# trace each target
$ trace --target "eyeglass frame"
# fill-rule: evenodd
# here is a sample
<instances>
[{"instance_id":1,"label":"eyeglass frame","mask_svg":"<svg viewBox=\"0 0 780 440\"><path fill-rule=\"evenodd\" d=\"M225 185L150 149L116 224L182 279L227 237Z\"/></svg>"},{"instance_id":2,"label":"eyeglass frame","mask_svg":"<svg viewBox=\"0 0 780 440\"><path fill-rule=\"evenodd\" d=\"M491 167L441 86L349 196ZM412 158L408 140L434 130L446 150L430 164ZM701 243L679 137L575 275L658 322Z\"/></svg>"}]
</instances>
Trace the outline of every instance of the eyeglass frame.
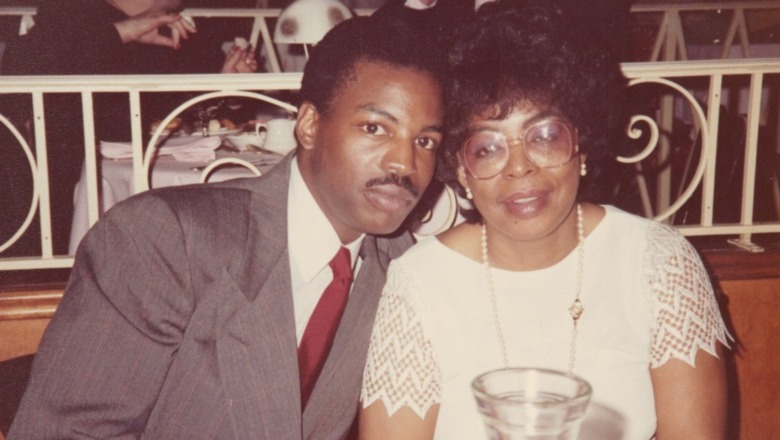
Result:
<instances>
[{"instance_id":1,"label":"eyeglass frame","mask_svg":"<svg viewBox=\"0 0 780 440\"><path fill-rule=\"evenodd\" d=\"M501 137L507 146L507 152L505 163L500 167L496 173L485 177L479 177L471 170L465 156L464 151L467 144L473 139L479 136L483 136L485 132L478 133L471 136L464 141L458 151L463 166L475 179L482 180L486 180L494 177L502 173L509 163L510 157L509 150L515 146L519 146L526 159L532 164L537 167L546 169L559 168L568 164L576 157L579 152L579 136L578 129L574 128L572 129L567 121L555 118L539 121L521 131L522 136L510 139L503 131L488 131L488 133ZM550 122L551 121L559 122L566 130L572 140L572 150L569 158L560 164L549 166L541 166L529 157L526 147L525 138L532 129L540 125Z\"/></svg>"}]
</instances>

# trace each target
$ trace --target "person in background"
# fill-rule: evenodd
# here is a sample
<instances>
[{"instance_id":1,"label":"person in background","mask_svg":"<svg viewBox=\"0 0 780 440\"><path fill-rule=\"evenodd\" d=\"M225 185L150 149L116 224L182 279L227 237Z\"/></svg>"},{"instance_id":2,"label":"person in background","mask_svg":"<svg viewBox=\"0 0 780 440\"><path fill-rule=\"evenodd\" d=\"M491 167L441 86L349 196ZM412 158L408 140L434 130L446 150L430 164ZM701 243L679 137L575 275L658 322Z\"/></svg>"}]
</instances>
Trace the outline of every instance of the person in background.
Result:
<instances>
[{"instance_id":1,"label":"person in background","mask_svg":"<svg viewBox=\"0 0 780 440\"><path fill-rule=\"evenodd\" d=\"M214 41L207 32L199 31L194 22L176 12L181 6L181 0L43 0L37 8L34 25L27 34L9 41L0 66L2 75L78 75L224 73L250 73L258 70L254 48L233 46L226 54L222 52L222 41ZM47 144L50 173L54 254L67 254L73 207L73 189L80 176L84 153L84 142L82 130L81 101L79 96L47 93L44 98L47 124ZM98 140L125 141L130 139L130 112L127 94L119 93L109 94L94 94L95 124ZM12 182L17 189L8 197L14 206L29 206L30 193L29 173L22 152L15 139L5 140L0 132L0 149L8 164L2 165L0 180ZM186 98L169 94L149 94L142 97L145 124L164 117ZM28 97L4 96L0 98L0 113L10 117L23 132L27 132L32 115L31 102ZM1 214L0 222L0 241L8 238L23 221L25 212ZM39 245L29 232L11 252L35 255Z\"/></svg>"},{"instance_id":2,"label":"person in background","mask_svg":"<svg viewBox=\"0 0 780 440\"><path fill-rule=\"evenodd\" d=\"M419 40L409 27L378 23L363 17L347 20L330 31L312 51L303 76L296 128L298 148L262 177L205 185L151 190L116 205L93 228L80 245L68 287L36 354L29 384L9 434L9 440L56 438L255 439L345 439L358 412L361 377L375 312L388 263L412 244L412 235L401 226L431 181L443 129L442 78L444 70L438 49Z\"/></svg>"},{"instance_id":3,"label":"person in background","mask_svg":"<svg viewBox=\"0 0 780 440\"><path fill-rule=\"evenodd\" d=\"M485 437L485 429L469 384L482 372L511 367L538 367L571 372L593 385L592 407L601 408L625 440L725 439L726 387L724 352L730 341L708 275L694 247L672 227L597 202L611 189L605 166L614 159L628 121L621 107L627 85L614 54L597 39L589 38L591 23L583 23L573 11L548 0L519 2L501 1L481 7L476 22L455 30L449 56L453 79L446 89L445 141L437 175L472 204L464 213L467 221L437 236L424 239L390 265L372 336L361 398L360 439L473 439Z\"/></svg>"},{"instance_id":4,"label":"person in background","mask_svg":"<svg viewBox=\"0 0 780 440\"><path fill-rule=\"evenodd\" d=\"M213 72L234 73L254 72L258 68L253 49L233 46L225 56L221 50L222 41L211 41L199 38L196 22L175 12L181 7L181 0L70 0L66 2L59 0L44 0L37 8L34 25L28 33L9 42L2 65L4 75L55 75L205 73Z\"/></svg>"}]
</instances>

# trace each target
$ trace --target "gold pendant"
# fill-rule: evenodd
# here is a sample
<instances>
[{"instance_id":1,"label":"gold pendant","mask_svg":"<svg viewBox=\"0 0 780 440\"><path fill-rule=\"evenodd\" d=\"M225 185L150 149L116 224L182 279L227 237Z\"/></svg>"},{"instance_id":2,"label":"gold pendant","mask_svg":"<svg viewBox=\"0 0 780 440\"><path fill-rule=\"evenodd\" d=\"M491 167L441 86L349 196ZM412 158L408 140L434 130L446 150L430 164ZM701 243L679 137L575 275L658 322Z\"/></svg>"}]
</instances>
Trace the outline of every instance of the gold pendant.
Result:
<instances>
[{"instance_id":1,"label":"gold pendant","mask_svg":"<svg viewBox=\"0 0 780 440\"><path fill-rule=\"evenodd\" d=\"M575 300L569 308L569 310L573 320L576 322L581 316L584 311L584 307L579 299L575 299Z\"/></svg>"}]
</instances>

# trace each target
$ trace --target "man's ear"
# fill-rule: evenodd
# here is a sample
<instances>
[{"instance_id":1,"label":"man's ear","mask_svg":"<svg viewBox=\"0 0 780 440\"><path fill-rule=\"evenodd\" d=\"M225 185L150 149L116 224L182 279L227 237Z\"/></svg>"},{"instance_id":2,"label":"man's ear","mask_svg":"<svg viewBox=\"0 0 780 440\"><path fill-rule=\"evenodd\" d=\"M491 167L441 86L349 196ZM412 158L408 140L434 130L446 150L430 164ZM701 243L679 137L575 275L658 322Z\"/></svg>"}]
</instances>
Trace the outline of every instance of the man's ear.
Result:
<instances>
[{"instance_id":1,"label":"man's ear","mask_svg":"<svg viewBox=\"0 0 780 440\"><path fill-rule=\"evenodd\" d=\"M318 129L318 125L320 118L320 114L314 105L306 100L299 108L298 115L296 122L295 131L300 147L307 149L312 149L315 143Z\"/></svg>"}]
</instances>

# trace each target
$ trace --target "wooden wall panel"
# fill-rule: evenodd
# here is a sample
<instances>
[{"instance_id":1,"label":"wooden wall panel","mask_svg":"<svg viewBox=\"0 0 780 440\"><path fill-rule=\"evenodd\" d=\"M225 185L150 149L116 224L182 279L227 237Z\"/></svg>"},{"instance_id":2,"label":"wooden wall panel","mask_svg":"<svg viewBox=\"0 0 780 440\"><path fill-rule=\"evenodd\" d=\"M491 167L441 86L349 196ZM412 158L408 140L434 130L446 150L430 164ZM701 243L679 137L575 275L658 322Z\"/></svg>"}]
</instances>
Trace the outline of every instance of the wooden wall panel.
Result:
<instances>
[{"instance_id":1,"label":"wooden wall panel","mask_svg":"<svg viewBox=\"0 0 780 440\"><path fill-rule=\"evenodd\" d=\"M35 353L43 333L49 321L49 318L37 318L33 319L11 320L0 320L0 356L0 362L29 354Z\"/></svg>"},{"instance_id":2,"label":"wooden wall panel","mask_svg":"<svg viewBox=\"0 0 780 440\"><path fill-rule=\"evenodd\" d=\"M5 360L35 352L45 329L60 300L64 284L55 285L41 285L12 288L7 286L0 290L0 361Z\"/></svg>"},{"instance_id":3,"label":"wooden wall panel","mask_svg":"<svg viewBox=\"0 0 780 440\"><path fill-rule=\"evenodd\" d=\"M726 308L737 343L729 367L729 387L730 403L729 408L730 438L744 440L780 439L780 365L780 344L778 340L780 333L780 278L753 280L729 280L720 282L720 287L727 300Z\"/></svg>"}]
</instances>

